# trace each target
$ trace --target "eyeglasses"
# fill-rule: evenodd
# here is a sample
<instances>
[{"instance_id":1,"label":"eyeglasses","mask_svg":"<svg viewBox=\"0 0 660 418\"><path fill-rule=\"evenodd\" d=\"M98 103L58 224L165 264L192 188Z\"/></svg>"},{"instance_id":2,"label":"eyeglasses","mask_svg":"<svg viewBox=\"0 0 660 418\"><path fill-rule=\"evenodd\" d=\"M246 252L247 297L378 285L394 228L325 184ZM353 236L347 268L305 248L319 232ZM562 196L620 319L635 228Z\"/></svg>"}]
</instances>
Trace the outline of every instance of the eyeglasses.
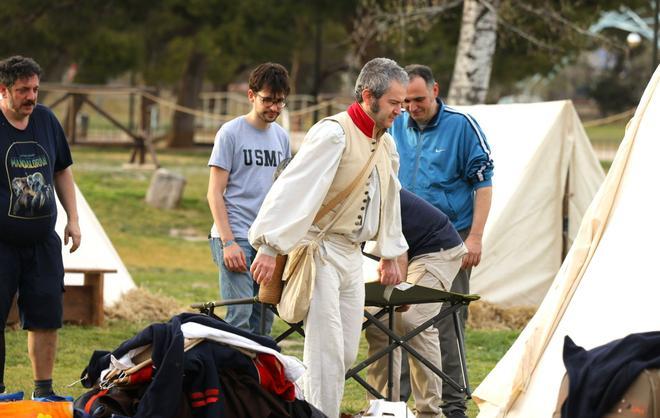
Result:
<instances>
[{"instance_id":1,"label":"eyeglasses","mask_svg":"<svg viewBox=\"0 0 660 418\"><path fill-rule=\"evenodd\" d=\"M286 99L284 98L278 98L276 99L272 97L264 97L257 93L255 94L259 97L262 104L267 107L271 107L274 103L278 108L283 108L287 106Z\"/></svg>"}]
</instances>

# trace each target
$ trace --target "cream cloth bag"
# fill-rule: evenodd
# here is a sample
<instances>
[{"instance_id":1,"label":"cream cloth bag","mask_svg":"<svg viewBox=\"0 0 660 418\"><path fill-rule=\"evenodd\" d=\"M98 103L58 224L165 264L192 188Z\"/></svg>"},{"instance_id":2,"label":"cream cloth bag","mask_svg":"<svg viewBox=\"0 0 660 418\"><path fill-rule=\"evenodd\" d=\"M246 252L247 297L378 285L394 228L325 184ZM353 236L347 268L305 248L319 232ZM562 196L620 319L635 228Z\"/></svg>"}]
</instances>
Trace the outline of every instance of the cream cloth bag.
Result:
<instances>
[{"instance_id":1,"label":"cream cloth bag","mask_svg":"<svg viewBox=\"0 0 660 418\"><path fill-rule=\"evenodd\" d=\"M318 249L318 242L315 240L303 245L296 247L288 256L287 262L284 269L283 278L285 282L280 301L277 307L279 316L285 321L291 323L296 323L302 321L307 314L310 305L316 274L316 266L314 261L314 257Z\"/></svg>"}]
</instances>

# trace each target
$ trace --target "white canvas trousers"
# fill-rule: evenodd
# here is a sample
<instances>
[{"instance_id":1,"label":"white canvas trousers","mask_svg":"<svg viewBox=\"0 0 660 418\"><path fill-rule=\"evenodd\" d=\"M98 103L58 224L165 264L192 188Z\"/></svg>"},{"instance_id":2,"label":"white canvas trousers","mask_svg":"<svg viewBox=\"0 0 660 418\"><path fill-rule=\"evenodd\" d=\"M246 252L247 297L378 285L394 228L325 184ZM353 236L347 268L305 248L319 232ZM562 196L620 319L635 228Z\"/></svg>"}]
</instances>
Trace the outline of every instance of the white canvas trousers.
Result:
<instances>
[{"instance_id":1,"label":"white canvas trousers","mask_svg":"<svg viewBox=\"0 0 660 418\"><path fill-rule=\"evenodd\" d=\"M309 311L304 323L305 335L303 361L307 368L304 375L303 387L306 400L318 408L330 418L339 417L345 382L344 376L357 357L362 324L365 295L365 287L362 275L362 257L359 245L351 242L343 235L327 235L321 243L316 264L316 278Z\"/></svg>"}]
</instances>

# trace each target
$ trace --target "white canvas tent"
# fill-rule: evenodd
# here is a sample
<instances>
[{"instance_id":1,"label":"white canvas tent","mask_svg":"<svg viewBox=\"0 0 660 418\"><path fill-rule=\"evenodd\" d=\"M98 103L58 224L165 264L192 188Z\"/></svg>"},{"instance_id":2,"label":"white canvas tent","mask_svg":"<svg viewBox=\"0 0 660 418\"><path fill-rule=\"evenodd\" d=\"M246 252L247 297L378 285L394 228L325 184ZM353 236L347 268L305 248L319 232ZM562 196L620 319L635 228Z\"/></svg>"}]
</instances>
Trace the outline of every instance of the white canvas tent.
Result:
<instances>
[{"instance_id":1,"label":"white canvas tent","mask_svg":"<svg viewBox=\"0 0 660 418\"><path fill-rule=\"evenodd\" d=\"M104 286L104 305L109 306L118 301L122 294L135 287L133 280L93 211L76 185L75 187L78 213L82 239L81 246L73 253L69 253L70 246L63 246L63 259L65 268L86 269L115 269L117 273L109 273L105 275ZM58 201L58 214L56 230L62 239L67 218L64 210ZM65 285L82 284L84 275L76 273L65 273Z\"/></svg>"},{"instance_id":2,"label":"white canvas tent","mask_svg":"<svg viewBox=\"0 0 660 418\"><path fill-rule=\"evenodd\" d=\"M563 338L568 335L579 345L589 349L633 333L660 330L660 312L657 299L660 292L660 283L654 262L657 255L657 238L660 234L660 199L656 194L655 168L660 150L660 90L660 70L656 70L629 125L608 175L585 215L574 243L567 257L536 314L510 349L473 394L480 409L479 418L502 417L551 417L555 406L561 379L565 371L562 358Z\"/></svg>"},{"instance_id":3,"label":"white canvas tent","mask_svg":"<svg viewBox=\"0 0 660 418\"><path fill-rule=\"evenodd\" d=\"M539 304L561 264L563 255L562 234L564 196L566 195L569 246L576 234L581 219L604 177L604 173L593 150L571 101L544 102L546 103L468 106L459 108L472 115L478 122L487 136L495 166L493 181L493 200L483 240L483 258L480 265L473 271L471 279L471 292L479 294L484 300L506 306Z\"/></svg>"}]
</instances>

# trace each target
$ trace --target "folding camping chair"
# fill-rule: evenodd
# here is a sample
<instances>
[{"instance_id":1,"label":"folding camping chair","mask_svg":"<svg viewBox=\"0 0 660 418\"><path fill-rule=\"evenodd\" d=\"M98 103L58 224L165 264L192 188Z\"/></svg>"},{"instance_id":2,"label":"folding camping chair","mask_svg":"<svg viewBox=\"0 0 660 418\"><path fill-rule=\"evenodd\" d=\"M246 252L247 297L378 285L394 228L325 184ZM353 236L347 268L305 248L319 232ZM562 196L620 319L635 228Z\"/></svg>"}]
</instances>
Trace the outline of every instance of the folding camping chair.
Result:
<instances>
[{"instance_id":1,"label":"folding camping chair","mask_svg":"<svg viewBox=\"0 0 660 418\"><path fill-rule=\"evenodd\" d=\"M428 367L446 383L453 387L457 391L465 393L467 397L471 398L471 391L468 380L463 331L460 326L459 315L459 308L466 306L471 302L479 299L478 295L467 295L443 291L416 285L412 285L404 290L389 286L384 286L377 282L365 283L365 307L381 307L377 314L372 314L365 310L364 315L366 320L363 325L363 329L370 325L376 326L389 336L389 345L388 345L346 372L345 379L353 378L370 393L377 398L384 398L391 401L393 382L393 361L392 352L399 346ZM463 384L457 382L422 356L408 344L408 341L450 315L454 324L462 371ZM395 333L395 307L403 305L412 305L422 303L448 303L450 308L440 311L434 316L407 334L400 336ZM388 368L388 383L386 396L380 393L357 374L384 355L389 355ZM214 309L218 307L239 304L261 303L257 297L210 302L190 305L194 309L198 309L202 313L215 316ZM274 338L278 344L294 332L304 336L303 322L293 324L288 322L289 328ZM383 325L379 319L385 314L389 314L388 326ZM277 315L275 306L262 304L262 309L270 308ZM263 334L263 322L261 330Z\"/></svg>"},{"instance_id":2,"label":"folding camping chair","mask_svg":"<svg viewBox=\"0 0 660 418\"><path fill-rule=\"evenodd\" d=\"M258 296L254 296L254 297L224 300L220 301L213 301L202 303L191 304L190 308L199 310L203 314L208 315L220 319L214 312L216 307L245 304L254 304L261 303L261 318L259 331L261 336L265 334L265 313L266 309L271 309L277 316L277 311L274 305L271 305L260 302ZM290 329L274 340L278 343L289 335L297 330L304 336L301 326L302 322L298 324L289 324Z\"/></svg>"},{"instance_id":3,"label":"folding camping chair","mask_svg":"<svg viewBox=\"0 0 660 418\"><path fill-rule=\"evenodd\" d=\"M393 383L393 350L400 347L416 358L457 391L466 393L467 398L471 398L471 391L468 380L463 331L460 326L459 315L459 309L480 298L476 295L467 295L439 290L416 285L411 285L404 290L389 286L384 286L377 282L365 283L365 306L382 308L374 315L365 310L364 314L366 319L363 329L371 325L375 326L388 335L389 345L383 348L347 371L345 379L353 378L370 393L377 398L384 398L391 402ZM428 328L434 325L451 315L453 321L460 358L463 384L457 382L422 356L407 342ZM449 303L449 308L440 311L434 316L405 335L397 335L395 331L395 307L403 305L413 305L423 303ZM365 381L358 373L385 355L388 355L388 377L387 394L383 395ZM379 319L389 313L388 326L384 325Z\"/></svg>"}]
</instances>

